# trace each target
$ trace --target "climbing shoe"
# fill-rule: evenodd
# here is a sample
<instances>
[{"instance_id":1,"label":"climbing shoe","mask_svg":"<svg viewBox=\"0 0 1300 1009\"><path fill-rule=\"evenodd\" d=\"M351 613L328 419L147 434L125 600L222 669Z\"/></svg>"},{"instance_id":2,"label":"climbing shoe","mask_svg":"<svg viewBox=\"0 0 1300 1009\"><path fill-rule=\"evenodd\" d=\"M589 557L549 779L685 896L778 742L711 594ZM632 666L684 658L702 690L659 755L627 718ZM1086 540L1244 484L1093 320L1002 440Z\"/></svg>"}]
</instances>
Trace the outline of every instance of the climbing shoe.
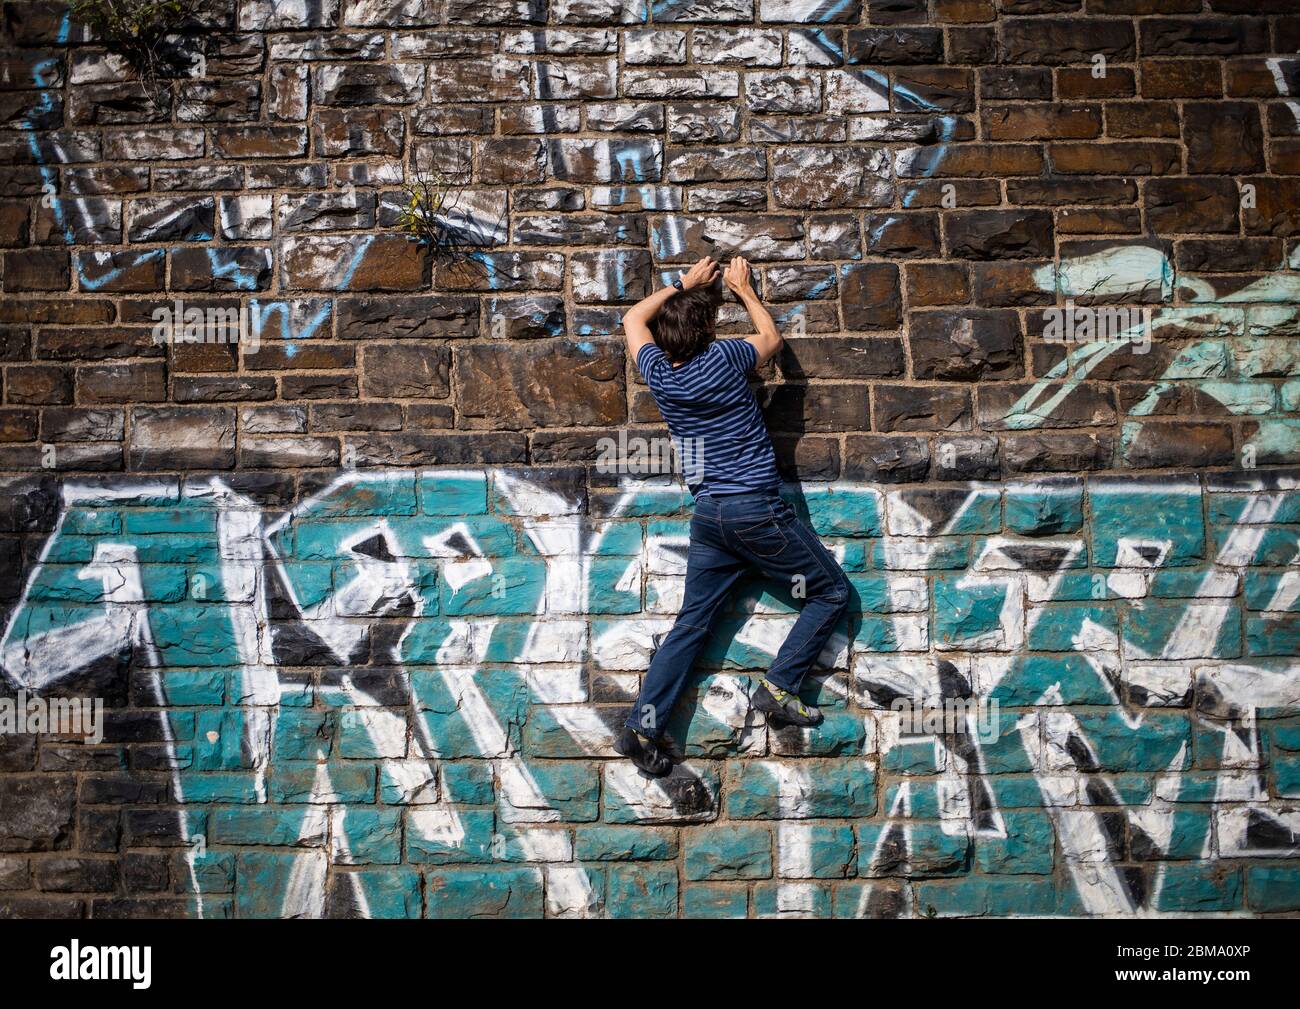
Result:
<instances>
[{"instance_id":1,"label":"climbing shoe","mask_svg":"<svg viewBox=\"0 0 1300 1009\"><path fill-rule=\"evenodd\" d=\"M760 679L760 685L752 696L752 704L766 715L770 723L807 727L819 724L822 720L821 712L815 707L804 704L797 696L771 683L765 679Z\"/></svg>"},{"instance_id":2,"label":"climbing shoe","mask_svg":"<svg viewBox=\"0 0 1300 1009\"><path fill-rule=\"evenodd\" d=\"M673 770L673 763L667 754L662 751L656 742L625 725L620 730L613 744L615 751L631 760L636 767L646 774L655 777L663 777Z\"/></svg>"}]
</instances>

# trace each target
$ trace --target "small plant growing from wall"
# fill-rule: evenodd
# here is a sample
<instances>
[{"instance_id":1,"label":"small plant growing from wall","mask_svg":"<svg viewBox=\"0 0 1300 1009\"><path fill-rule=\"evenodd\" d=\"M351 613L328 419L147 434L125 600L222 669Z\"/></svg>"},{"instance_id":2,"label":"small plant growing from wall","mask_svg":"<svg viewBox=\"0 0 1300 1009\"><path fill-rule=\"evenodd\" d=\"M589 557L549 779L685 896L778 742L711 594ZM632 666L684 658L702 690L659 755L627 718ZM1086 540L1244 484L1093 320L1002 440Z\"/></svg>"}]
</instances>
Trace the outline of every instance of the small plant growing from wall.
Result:
<instances>
[{"instance_id":1,"label":"small plant growing from wall","mask_svg":"<svg viewBox=\"0 0 1300 1009\"><path fill-rule=\"evenodd\" d=\"M176 49L172 36L187 22L200 12L203 0L72 0L71 17L89 30L95 39L103 43L109 52L122 58L133 69L148 98L159 105L168 89L170 78L190 74L192 68L187 58Z\"/></svg>"},{"instance_id":2,"label":"small plant growing from wall","mask_svg":"<svg viewBox=\"0 0 1300 1009\"><path fill-rule=\"evenodd\" d=\"M478 251L499 241L504 231L504 215L495 221L468 195L467 184L471 174L471 157L453 147L441 156L430 157L428 165L413 165L405 176L400 191L387 198L390 208L390 222L397 230L426 247L435 262L480 272L486 268L487 260Z\"/></svg>"},{"instance_id":3,"label":"small plant growing from wall","mask_svg":"<svg viewBox=\"0 0 1300 1009\"><path fill-rule=\"evenodd\" d=\"M397 229L429 247L435 257L449 257L465 249L467 235L464 229L455 223L455 214L463 189L453 174L434 168L426 170L414 169L402 186Z\"/></svg>"}]
</instances>

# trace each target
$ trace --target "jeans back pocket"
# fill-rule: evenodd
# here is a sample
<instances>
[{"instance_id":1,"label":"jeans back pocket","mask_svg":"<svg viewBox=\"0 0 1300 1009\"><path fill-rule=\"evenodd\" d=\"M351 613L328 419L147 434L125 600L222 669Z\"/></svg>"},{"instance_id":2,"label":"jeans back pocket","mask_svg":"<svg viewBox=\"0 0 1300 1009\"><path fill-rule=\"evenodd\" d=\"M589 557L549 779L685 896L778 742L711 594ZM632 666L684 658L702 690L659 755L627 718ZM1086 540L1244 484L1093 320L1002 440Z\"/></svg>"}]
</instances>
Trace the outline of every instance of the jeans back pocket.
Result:
<instances>
[{"instance_id":1,"label":"jeans back pocket","mask_svg":"<svg viewBox=\"0 0 1300 1009\"><path fill-rule=\"evenodd\" d=\"M773 557L784 551L789 543L784 532L774 514L769 511L769 518L758 523L734 530L734 535L741 545L757 556L766 557Z\"/></svg>"}]
</instances>

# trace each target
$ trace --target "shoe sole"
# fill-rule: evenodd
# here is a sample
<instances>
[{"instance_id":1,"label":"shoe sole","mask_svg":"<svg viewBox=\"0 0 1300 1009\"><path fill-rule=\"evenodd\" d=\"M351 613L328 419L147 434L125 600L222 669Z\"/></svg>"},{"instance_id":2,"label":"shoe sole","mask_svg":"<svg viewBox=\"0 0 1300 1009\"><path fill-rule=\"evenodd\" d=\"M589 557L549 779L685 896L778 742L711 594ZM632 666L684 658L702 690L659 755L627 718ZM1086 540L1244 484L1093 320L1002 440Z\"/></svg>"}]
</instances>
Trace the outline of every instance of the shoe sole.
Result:
<instances>
[{"instance_id":1,"label":"shoe sole","mask_svg":"<svg viewBox=\"0 0 1300 1009\"><path fill-rule=\"evenodd\" d=\"M798 727L802 728L813 727L820 723L821 719L811 720L804 719L797 716L792 717L786 710L778 704L761 699L755 699L754 704L766 717L770 725L774 722L781 725Z\"/></svg>"},{"instance_id":2,"label":"shoe sole","mask_svg":"<svg viewBox=\"0 0 1300 1009\"><path fill-rule=\"evenodd\" d=\"M639 753L628 753L615 743L613 747L616 752L632 762L637 769L643 773L652 777L664 777L672 773L673 765L670 759L665 769L657 770L645 765Z\"/></svg>"}]
</instances>

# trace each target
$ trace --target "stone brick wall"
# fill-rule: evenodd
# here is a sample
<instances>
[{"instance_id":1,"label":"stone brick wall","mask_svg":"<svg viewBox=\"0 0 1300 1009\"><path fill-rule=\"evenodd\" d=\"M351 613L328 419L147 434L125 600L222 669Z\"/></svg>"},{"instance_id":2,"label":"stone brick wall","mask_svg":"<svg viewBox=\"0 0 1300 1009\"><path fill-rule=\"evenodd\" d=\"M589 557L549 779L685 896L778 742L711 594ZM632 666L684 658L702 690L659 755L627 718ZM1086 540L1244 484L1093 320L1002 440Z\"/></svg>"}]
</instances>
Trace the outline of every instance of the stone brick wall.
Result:
<instances>
[{"instance_id":1,"label":"stone brick wall","mask_svg":"<svg viewBox=\"0 0 1300 1009\"><path fill-rule=\"evenodd\" d=\"M1300 547L1300 243L1300 7L1215 0L846 1L404 0L219 0L174 40L175 61L194 68L154 96L54 3L5 2L0 77L0 701L97 696L108 704L102 743L7 730L0 734L0 915L893 914L1293 913L1300 910ZM749 256L788 343L758 385L793 499L843 559L858 598L810 693L830 715L818 732L769 732L748 705L749 671L764 668L789 623L789 601L758 585L738 600L672 733L685 764L658 785L611 759L610 736L681 596L686 499L679 489L598 466L602 439L661 435L652 401L620 347L620 311L706 252ZM457 184L443 218L460 251L433 250L401 233L402 183L424 171ZM996 701L1002 716L993 734L902 730L894 698ZM213 338L228 311L249 324L232 340ZM743 314L728 303L722 329L745 333Z\"/></svg>"}]
</instances>

